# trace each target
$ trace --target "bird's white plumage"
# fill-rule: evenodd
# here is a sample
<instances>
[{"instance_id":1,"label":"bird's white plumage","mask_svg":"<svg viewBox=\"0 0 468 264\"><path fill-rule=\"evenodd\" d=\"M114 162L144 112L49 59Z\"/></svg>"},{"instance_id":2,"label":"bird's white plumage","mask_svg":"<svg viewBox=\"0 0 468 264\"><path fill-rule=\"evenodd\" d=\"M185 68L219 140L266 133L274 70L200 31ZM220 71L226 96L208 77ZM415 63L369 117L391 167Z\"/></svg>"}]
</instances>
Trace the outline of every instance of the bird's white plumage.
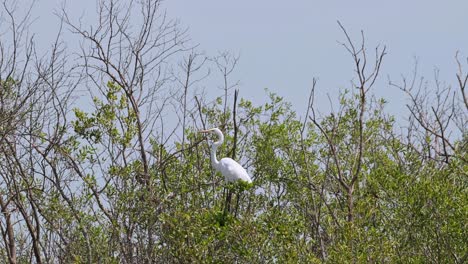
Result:
<instances>
[{"instance_id":1,"label":"bird's white plumage","mask_svg":"<svg viewBox=\"0 0 468 264\"><path fill-rule=\"evenodd\" d=\"M219 162L218 169L225 178L226 182L232 182L238 180L242 180L250 183L252 181L246 170L237 162L230 158L222 158Z\"/></svg>"},{"instance_id":2,"label":"bird's white plumage","mask_svg":"<svg viewBox=\"0 0 468 264\"><path fill-rule=\"evenodd\" d=\"M212 143L211 150L211 159L213 167L220 172L225 178L226 182L233 182L239 180L245 181L246 182L251 183L252 181L246 170L237 162L230 158L223 158L219 161L217 160L216 155L216 151L218 147L223 143L224 137L221 131L217 128L200 131L202 133L214 133L219 137L218 141Z\"/></svg>"}]
</instances>

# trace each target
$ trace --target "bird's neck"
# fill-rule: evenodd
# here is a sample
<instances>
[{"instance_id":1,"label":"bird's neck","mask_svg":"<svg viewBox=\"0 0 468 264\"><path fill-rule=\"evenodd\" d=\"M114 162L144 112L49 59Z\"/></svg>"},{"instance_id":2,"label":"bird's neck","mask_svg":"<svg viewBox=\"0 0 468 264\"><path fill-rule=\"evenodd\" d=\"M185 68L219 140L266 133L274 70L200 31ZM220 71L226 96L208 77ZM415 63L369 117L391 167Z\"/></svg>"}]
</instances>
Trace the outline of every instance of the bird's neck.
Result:
<instances>
[{"instance_id":1,"label":"bird's neck","mask_svg":"<svg viewBox=\"0 0 468 264\"><path fill-rule=\"evenodd\" d=\"M222 133L219 129L214 129L214 133L218 136L218 141L212 143L211 150L211 159L213 166L213 167L218 168L219 162L217 159L216 154L217 149L224 141L224 137Z\"/></svg>"},{"instance_id":2,"label":"bird's neck","mask_svg":"<svg viewBox=\"0 0 468 264\"><path fill-rule=\"evenodd\" d=\"M211 160L213 167L217 168L218 164L219 166L219 161L217 160L216 153L217 149L219 145L220 144L216 144L219 142L215 142L212 144L211 151Z\"/></svg>"}]
</instances>

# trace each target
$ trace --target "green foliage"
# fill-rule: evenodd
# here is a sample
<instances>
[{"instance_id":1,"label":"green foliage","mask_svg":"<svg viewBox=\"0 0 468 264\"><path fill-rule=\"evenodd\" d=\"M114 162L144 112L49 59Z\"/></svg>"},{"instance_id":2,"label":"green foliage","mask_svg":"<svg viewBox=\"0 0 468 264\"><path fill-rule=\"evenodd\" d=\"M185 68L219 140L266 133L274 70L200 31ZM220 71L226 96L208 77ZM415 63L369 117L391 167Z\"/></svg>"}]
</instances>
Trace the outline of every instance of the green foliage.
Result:
<instances>
[{"instance_id":1,"label":"green foliage","mask_svg":"<svg viewBox=\"0 0 468 264\"><path fill-rule=\"evenodd\" d=\"M200 110L208 124L219 124L225 135L225 144L218 149L218 157L233 156L248 169L254 180L252 184L242 183L226 184L210 165L208 144L193 127L185 127L183 140L175 140L169 144L153 137L145 139L148 167L146 172L138 141L138 115L128 104L128 98L121 87L109 81L104 98L93 98L95 109L89 112L74 108L73 132L69 132L63 144L53 150L59 155L49 162L65 175L62 180L74 189L61 188L61 182L57 181L46 195L41 192L33 193L46 221L48 230L60 232L63 241L67 242L60 258L69 263L97 262L104 263L119 263L123 260L141 262L148 260L169 263L358 263L370 262L409 263L431 262L438 263L461 261L467 251L465 220L468 219L466 145L459 142L450 163L422 159L418 151L395 135L395 120L384 113L385 100L375 100L367 104L361 132L359 123L360 99L346 91L340 97L340 111L323 116L317 123L299 119L290 104L274 93L269 93L269 102L257 107L251 102L241 98L237 108L237 128L232 121L232 110L223 111L222 98ZM360 132L365 140L358 170L357 150L360 146ZM229 204L225 202L229 192L232 196ZM41 142L45 142L46 134L40 134ZM353 204L352 212L348 207L351 200ZM31 183L18 182L25 186Z\"/></svg>"},{"instance_id":2,"label":"green foliage","mask_svg":"<svg viewBox=\"0 0 468 264\"><path fill-rule=\"evenodd\" d=\"M109 242L127 231L125 221L133 224L135 239L141 241L147 231L157 237L154 242L136 247L149 247L154 257L163 261L209 263L262 263L266 262L287 263L317 263L325 260L331 263L368 262L416 262L427 261L442 262L461 258L466 250L466 226L460 219L467 219L466 164L461 160L454 158L451 166L421 161L418 153L393 136L394 118L384 115L385 100L378 100L368 105L362 131L364 140L361 168L354 183L353 176L357 169L356 151L360 143L359 124L360 98L346 92L340 96L341 113L325 116L320 122L321 131L312 123L299 120L289 104L275 94L269 93L270 102L258 107L241 98L237 115L242 122L238 125L236 158L244 164L248 158L254 183L249 185L243 184L223 185L219 176L211 168L205 144L193 146L201 138L194 130L186 129L186 143L174 142L175 150L181 154L176 156L165 146L153 139L151 143L152 152L161 160L150 167L151 181L148 186L141 186L133 180L143 171L140 159L127 160L125 164L113 163L103 174L112 181L104 190L109 206L119 217L106 225L94 225L93 217L89 218L88 230L93 244L108 241L109 247L106 252L118 252L118 244ZM78 159L94 163L98 162L93 145L109 142L125 149L135 138L135 115L127 107L120 88L109 82L106 103L95 98L96 112L88 114L76 109L73 124L76 135L92 144L79 143L80 147L74 148ZM234 138L231 112L220 111L223 103L221 99L201 110L210 124L224 124L225 143L219 150L218 156L231 156ZM353 187L353 221L349 222L348 191L343 184ZM88 189L99 184L99 180L92 176L83 180ZM225 211L225 198L228 192L233 193L230 213ZM117 119L124 125L116 129ZM343 183L337 178L341 172Z\"/></svg>"}]
</instances>

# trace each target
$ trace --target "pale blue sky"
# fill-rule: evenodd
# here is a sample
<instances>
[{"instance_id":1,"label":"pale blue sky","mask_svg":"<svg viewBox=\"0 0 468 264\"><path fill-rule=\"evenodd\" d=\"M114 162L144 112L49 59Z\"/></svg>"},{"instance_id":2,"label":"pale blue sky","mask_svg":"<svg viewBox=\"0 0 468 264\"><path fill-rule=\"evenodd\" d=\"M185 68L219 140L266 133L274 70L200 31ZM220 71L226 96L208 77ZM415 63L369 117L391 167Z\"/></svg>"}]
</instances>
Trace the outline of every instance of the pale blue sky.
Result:
<instances>
[{"instance_id":1,"label":"pale blue sky","mask_svg":"<svg viewBox=\"0 0 468 264\"><path fill-rule=\"evenodd\" d=\"M406 1L401 0L387 1L366 0L350 1L315 1L311 0L285 1L249 0L227 1L205 0L192 1L184 0L165 1L170 16L179 17L183 25L189 26L192 38L201 44L201 48L211 54L221 49L241 53L241 59L237 73L242 85L240 87L242 95L254 98L263 95L263 88L267 87L285 97L300 109L300 104L305 105L305 95L311 85L313 76L320 78L318 87L322 93L330 92L333 96L337 87L349 87L349 81L353 75L352 62L345 51L336 41L344 41L344 37L335 21L340 20L354 38L358 40L360 31L364 30L370 48L377 44L387 45L388 52L383 65L381 82L374 92L388 99L394 113L401 107L402 93L387 85L387 74L396 79L402 74L410 74L414 65L414 58L418 56L421 72L428 77L432 77L434 67L439 67L442 79L454 84L456 67L454 57L456 51L460 50L464 55L468 55L468 1L440 1L428 0Z\"/></svg>"},{"instance_id":2,"label":"pale blue sky","mask_svg":"<svg viewBox=\"0 0 468 264\"><path fill-rule=\"evenodd\" d=\"M414 58L418 56L421 73L430 79L436 66L441 70L441 79L455 84L455 51L460 50L464 56L468 56L468 1L459 0L449 1L422 0L408 1L399 0L389 1L364 0L350 1L317 1L309 0L285 1L259 0L251 1L243 0L231 1L209 0L168 0L163 3L170 17L179 19L182 25L189 28L189 33L194 43L200 43L199 49L213 56L219 51L228 51L242 55L233 79L239 79L241 95L260 103L265 100L264 88L268 88L283 96L301 111L306 103L306 95L311 85L313 77L318 77L319 101L326 105L325 94L330 93L334 98L338 87L347 88L353 75L353 66L349 56L336 41L344 41L344 37L335 21L340 20L354 39L358 40L360 29L364 30L369 48L373 48L376 44L387 45L388 53L383 64L381 80L375 88L374 92L390 101L389 110L397 114L403 104L401 92L387 85L387 75L397 80L401 74L410 74L414 66ZM38 35L38 41L44 44L50 42L58 20L52 15L53 9L57 7L60 0L51 1L39 0L33 13L39 17L32 28ZM68 1L68 8L85 19L95 11L95 1L84 0L82 1ZM219 83L208 83L205 88L214 96L220 92L213 88Z\"/></svg>"}]
</instances>

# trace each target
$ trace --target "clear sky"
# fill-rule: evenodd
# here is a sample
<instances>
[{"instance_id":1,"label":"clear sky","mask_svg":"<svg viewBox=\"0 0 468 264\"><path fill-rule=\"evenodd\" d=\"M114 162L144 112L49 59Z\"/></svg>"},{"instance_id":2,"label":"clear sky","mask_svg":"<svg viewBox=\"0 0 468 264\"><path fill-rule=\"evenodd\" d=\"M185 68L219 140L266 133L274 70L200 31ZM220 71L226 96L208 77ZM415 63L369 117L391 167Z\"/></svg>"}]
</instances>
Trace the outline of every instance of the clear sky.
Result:
<instances>
[{"instance_id":1,"label":"clear sky","mask_svg":"<svg viewBox=\"0 0 468 264\"><path fill-rule=\"evenodd\" d=\"M336 0L322 1L306 0L286 1L258 0L252 1L244 0L230 1L208 0L172 0L165 3L170 15L179 18L183 24L189 26L191 37L201 44L201 48L209 53L224 50L240 53L241 58L237 73L242 85L240 87L242 95L257 98L263 94L263 88L267 87L285 97L295 105L306 104L305 95L311 85L313 76L319 78L318 88L323 93L329 92L333 96L337 87L349 87L349 81L353 76L352 62L346 52L337 42L345 39L336 22L339 19L357 41L360 36L360 29L364 30L370 49L377 44L387 45L388 54L384 61L381 81L375 91L378 95L383 96L391 102L390 107L401 107L402 93L387 85L387 74L393 79L398 79L401 74L410 74L413 69L415 56L419 61L421 73L431 79L435 67L440 69L441 79L451 83L455 82L456 65L454 59L455 52L459 50L466 56L468 52L468 1L459 0L449 1L421 0L406 1L402 0L385 1L371 0L341 1Z\"/></svg>"},{"instance_id":2,"label":"clear sky","mask_svg":"<svg viewBox=\"0 0 468 264\"><path fill-rule=\"evenodd\" d=\"M189 28L189 34L193 41L200 44L199 48L208 55L214 55L219 51L228 51L240 54L241 58L234 77L240 81L240 95L261 103L265 97L264 88L268 88L283 96L301 111L306 103L306 95L311 86L313 77L318 77L319 100L326 103L325 94L329 93L334 99L338 88L349 88L353 72L352 61L344 49L336 42L346 40L335 21L340 20L354 39L359 40L360 29L364 30L369 49L378 44L387 45L388 53L383 64L381 80L375 90L376 94L384 97L390 102L389 110L397 114L403 104L401 92L387 85L387 76L397 80L401 74L410 74L414 66L415 57L419 58L420 71L425 77L431 78L435 67L439 68L441 79L454 84L456 68L454 54L459 49L466 58L468 54L468 0L439 1L431 0L418 0L408 1L398 0L388 1L366 0L345 1L331 0L327 1L301 0L292 1L262 0L249 1L245 0L229 1L211 0L165 0L164 5L170 17L179 19L182 25ZM60 0L51 1L39 0L35 7L34 12L38 17L33 27L41 42L46 42L57 23L57 18L52 15L53 9L59 7ZM68 8L86 19L95 9L95 1L84 0L67 2ZM207 90L217 94L214 83L205 83Z\"/></svg>"}]
</instances>

